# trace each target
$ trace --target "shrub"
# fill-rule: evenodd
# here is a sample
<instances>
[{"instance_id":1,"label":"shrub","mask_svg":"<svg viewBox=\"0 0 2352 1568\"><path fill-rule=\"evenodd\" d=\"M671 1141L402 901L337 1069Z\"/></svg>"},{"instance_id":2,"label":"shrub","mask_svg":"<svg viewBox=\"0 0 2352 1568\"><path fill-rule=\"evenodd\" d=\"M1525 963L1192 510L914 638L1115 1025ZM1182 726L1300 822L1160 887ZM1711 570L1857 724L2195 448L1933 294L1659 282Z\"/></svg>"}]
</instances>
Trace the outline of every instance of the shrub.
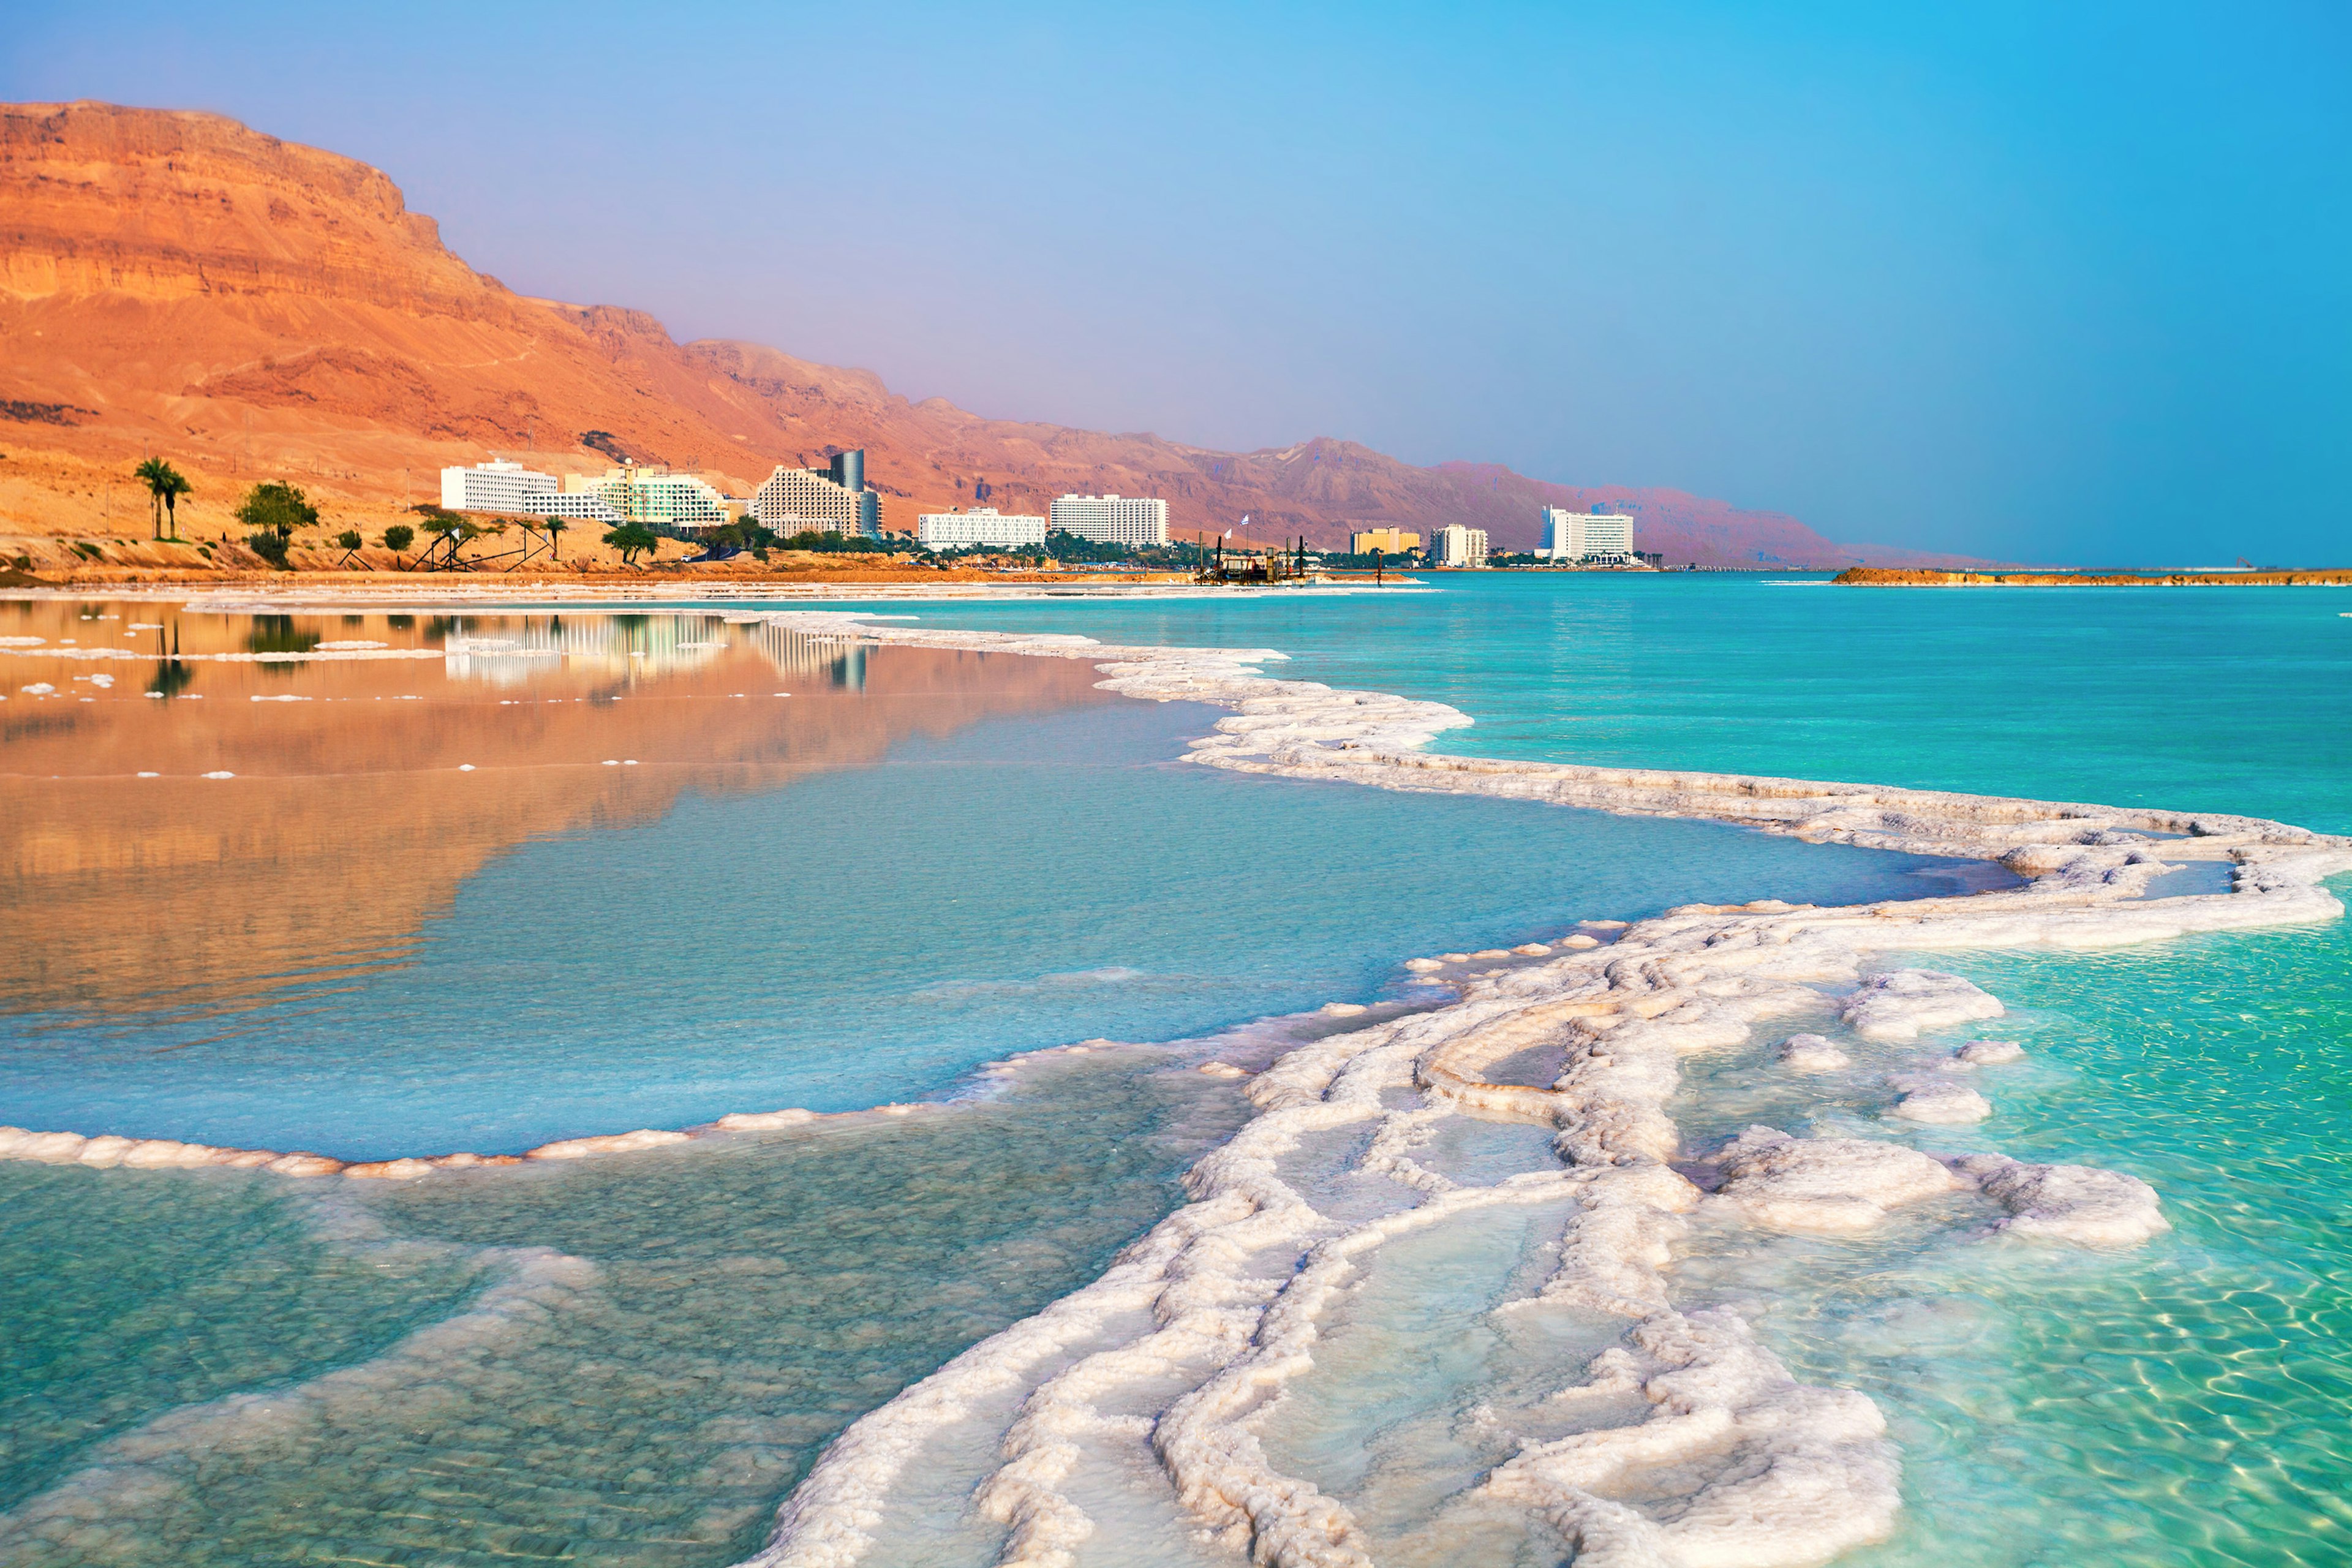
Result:
<instances>
[{"instance_id":1,"label":"shrub","mask_svg":"<svg viewBox=\"0 0 2352 1568\"><path fill-rule=\"evenodd\" d=\"M363 541L362 534L357 530L346 530L335 536L335 543L345 552L356 551L362 547Z\"/></svg>"},{"instance_id":2,"label":"shrub","mask_svg":"<svg viewBox=\"0 0 2352 1568\"><path fill-rule=\"evenodd\" d=\"M298 487L276 481L255 485L236 510L237 520L252 529L274 531L282 541L297 530L318 525L320 513Z\"/></svg>"},{"instance_id":3,"label":"shrub","mask_svg":"<svg viewBox=\"0 0 2352 1568\"><path fill-rule=\"evenodd\" d=\"M289 545L286 538L272 531L260 531L248 535L246 542L248 547L268 563L278 570L290 570L289 560Z\"/></svg>"},{"instance_id":4,"label":"shrub","mask_svg":"<svg viewBox=\"0 0 2352 1568\"><path fill-rule=\"evenodd\" d=\"M640 524L625 523L606 532L604 536L604 542L620 552L625 564L634 564L636 554L653 552L657 549L658 538L648 529Z\"/></svg>"},{"instance_id":5,"label":"shrub","mask_svg":"<svg viewBox=\"0 0 2352 1568\"><path fill-rule=\"evenodd\" d=\"M415 531L408 524L394 524L385 529L382 537L382 542L384 548L397 553L405 552L413 542Z\"/></svg>"},{"instance_id":6,"label":"shrub","mask_svg":"<svg viewBox=\"0 0 2352 1568\"><path fill-rule=\"evenodd\" d=\"M76 541L73 545L75 551L88 560L96 561L103 559L102 552L95 545L84 541Z\"/></svg>"}]
</instances>

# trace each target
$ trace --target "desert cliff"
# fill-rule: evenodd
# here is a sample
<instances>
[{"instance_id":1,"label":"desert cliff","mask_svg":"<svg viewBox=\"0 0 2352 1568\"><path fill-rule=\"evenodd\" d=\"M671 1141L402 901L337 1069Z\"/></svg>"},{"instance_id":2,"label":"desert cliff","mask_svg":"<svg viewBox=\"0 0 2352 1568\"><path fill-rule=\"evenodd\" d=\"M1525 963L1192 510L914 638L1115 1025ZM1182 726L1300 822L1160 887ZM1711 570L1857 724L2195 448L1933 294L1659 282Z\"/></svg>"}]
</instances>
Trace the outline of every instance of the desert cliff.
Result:
<instances>
[{"instance_id":1,"label":"desert cliff","mask_svg":"<svg viewBox=\"0 0 2352 1568\"><path fill-rule=\"evenodd\" d=\"M1249 454L1210 451L1160 439L980 417L937 398L910 403L867 372L818 365L754 343L677 342L643 311L532 300L467 267L382 171L331 153L283 142L213 114L81 104L0 106L0 546L47 555L64 539L143 541L149 505L127 470L146 453L169 457L198 487L181 510L183 532L222 538L236 498L257 479L291 479L325 504L328 528L379 529L407 503L437 499L437 468L499 452L557 472L592 472L621 454L701 473L730 494L746 495L776 462L818 461L832 448L864 447L891 526L910 526L916 511L975 502L1034 510L1066 490L1165 495L1178 533L1228 527L1248 513L1253 535L1343 545L1349 528L1389 522L1425 531L1455 521L1487 529L1498 549L1533 545L1540 504L1632 510L1644 548L1706 565L1930 564L1928 558L1835 545L1794 519L1668 490L1551 485L1487 463L1416 468L1346 440L1318 439Z\"/></svg>"}]
</instances>

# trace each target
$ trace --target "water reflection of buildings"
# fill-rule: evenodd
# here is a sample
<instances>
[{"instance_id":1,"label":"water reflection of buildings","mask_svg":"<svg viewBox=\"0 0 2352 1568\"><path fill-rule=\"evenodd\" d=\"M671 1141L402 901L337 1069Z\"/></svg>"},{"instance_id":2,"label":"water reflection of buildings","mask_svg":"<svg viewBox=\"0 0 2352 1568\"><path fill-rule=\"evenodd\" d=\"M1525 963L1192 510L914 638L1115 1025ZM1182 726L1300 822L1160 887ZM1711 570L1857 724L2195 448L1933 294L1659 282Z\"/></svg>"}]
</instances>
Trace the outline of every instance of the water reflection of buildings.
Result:
<instances>
[{"instance_id":1,"label":"water reflection of buildings","mask_svg":"<svg viewBox=\"0 0 2352 1568\"><path fill-rule=\"evenodd\" d=\"M812 633L764 622L751 628L751 641L781 675L825 679L836 687L863 691L866 684L867 644L832 634Z\"/></svg>"},{"instance_id":2,"label":"water reflection of buildings","mask_svg":"<svg viewBox=\"0 0 2352 1568\"><path fill-rule=\"evenodd\" d=\"M865 689L867 645L835 634L813 633L765 624L736 626L710 615L631 615L509 618L467 617L451 627L444 645L446 676L502 688L522 685L551 667L607 673L630 680L690 672L708 667L739 640L760 652L779 675L858 690Z\"/></svg>"}]
</instances>

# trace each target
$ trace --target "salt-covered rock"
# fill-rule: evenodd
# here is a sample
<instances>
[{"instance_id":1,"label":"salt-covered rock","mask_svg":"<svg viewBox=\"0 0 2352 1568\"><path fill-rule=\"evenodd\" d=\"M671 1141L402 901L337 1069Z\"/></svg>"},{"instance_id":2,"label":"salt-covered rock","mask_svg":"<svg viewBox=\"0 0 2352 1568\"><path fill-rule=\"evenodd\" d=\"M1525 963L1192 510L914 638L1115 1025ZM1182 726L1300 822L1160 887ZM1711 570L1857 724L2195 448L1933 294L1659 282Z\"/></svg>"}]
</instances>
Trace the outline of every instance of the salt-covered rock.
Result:
<instances>
[{"instance_id":1,"label":"salt-covered rock","mask_svg":"<svg viewBox=\"0 0 2352 1568\"><path fill-rule=\"evenodd\" d=\"M2025 1054L2020 1042L2006 1040L1979 1040L1967 1043L1958 1047L1953 1054L1955 1061L1969 1066L2000 1065L2020 1060Z\"/></svg>"},{"instance_id":2,"label":"salt-covered rock","mask_svg":"<svg viewBox=\"0 0 2352 1568\"><path fill-rule=\"evenodd\" d=\"M1601 945L1600 940L1583 932L1578 932L1565 939L1559 945L1568 948L1580 950L1588 950Z\"/></svg>"},{"instance_id":3,"label":"salt-covered rock","mask_svg":"<svg viewBox=\"0 0 2352 1568\"><path fill-rule=\"evenodd\" d=\"M111 1167L120 1163L124 1156L139 1141L118 1135L108 1134L88 1139L82 1145L78 1163L101 1168Z\"/></svg>"},{"instance_id":4,"label":"salt-covered rock","mask_svg":"<svg viewBox=\"0 0 2352 1568\"><path fill-rule=\"evenodd\" d=\"M1787 1231L1841 1233L1870 1228L1884 1219L1890 1209L1969 1185L1935 1158L1896 1143L1858 1139L1799 1139L1769 1127L1751 1127L1717 1155L1716 1164L1727 1179L1719 1193L1755 1223Z\"/></svg>"},{"instance_id":5,"label":"salt-covered rock","mask_svg":"<svg viewBox=\"0 0 2352 1568\"><path fill-rule=\"evenodd\" d=\"M412 1157L378 1162L357 1163L345 1165L341 1173L348 1178L390 1180L415 1180L433 1173L436 1163L428 1160Z\"/></svg>"},{"instance_id":6,"label":"salt-covered rock","mask_svg":"<svg viewBox=\"0 0 2352 1568\"><path fill-rule=\"evenodd\" d=\"M159 1169L167 1168L189 1168L214 1163L220 1152L207 1145L168 1140L145 1140L137 1142L122 1152L118 1163L128 1168Z\"/></svg>"},{"instance_id":7,"label":"salt-covered rock","mask_svg":"<svg viewBox=\"0 0 2352 1568\"><path fill-rule=\"evenodd\" d=\"M1572 1543L1579 1568L1689 1568L1701 1563L1776 1568L1818 1563L1890 1534L1899 1505L1898 1470L1881 1412L1863 1393L1800 1384L1735 1313L1717 1308L1684 1314L1666 1310L1643 1321L1626 1344L1596 1356L1587 1383L1559 1396L1570 1401L1643 1399L1651 1407L1645 1420L1529 1445L1493 1473L1482 1490L1541 1510ZM1638 1510L1630 1500L1656 1503L1664 1495L1675 1506Z\"/></svg>"},{"instance_id":8,"label":"salt-covered rock","mask_svg":"<svg viewBox=\"0 0 2352 1568\"><path fill-rule=\"evenodd\" d=\"M1963 1080L1942 1071L1889 1075L1888 1081L1900 1097L1888 1114L1901 1120L1927 1124L1947 1125L1965 1124L1984 1121L1993 1113L1990 1102Z\"/></svg>"},{"instance_id":9,"label":"salt-covered rock","mask_svg":"<svg viewBox=\"0 0 2352 1568\"><path fill-rule=\"evenodd\" d=\"M1871 976L1848 998L1842 1014L1843 1020L1864 1039L1909 1042L1924 1032L2004 1014L2000 1001L1960 976L1923 969L1901 969Z\"/></svg>"},{"instance_id":10,"label":"salt-covered rock","mask_svg":"<svg viewBox=\"0 0 2352 1568\"><path fill-rule=\"evenodd\" d=\"M26 1131L11 1129L21 1133L7 1157L20 1160L51 1163L77 1163L88 1140L82 1135L63 1131Z\"/></svg>"},{"instance_id":11,"label":"salt-covered rock","mask_svg":"<svg viewBox=\"0 0 2352 1568\"><path fill-rule=\"evenodd\" d=\"M308 1152L295 1152L273 1156L259 1167L274 1173L300 1178L320 1177L339 1173L343 1167L343 1162Z\"/></svg>"},{"instance_id":12,"label":"salt-covered rock","mask_svg":"<svg viewBox=\"0 0 2352 1568\"><path fill-rule=\"evenodd\" d=\"M788 1108L767 1112L737 1112L720 1117L713 1125L722 1130L733 1131L772 1130L798 1126L818 1120L818 1113L801 1108Z\"/></svg>"},{"instance_id":13,"label":"salt-covered rock","mask_svg":"<svg viewBox=\"0 0 2352 1568\"><path fill-rule=\"evenodd\" d=\"M1852 1058L1829 1039L1818 1034L1798 1034L1782 1042L1776 1051L1779 1061L1790 1070L1802 1073L1814 1073L1836 1070L1851 1065Z\"/></svg>"},{"instance_id":14,"label":"salt-covered rock","mask_svg":"<svg viewBox=\"0 0 2352 1568\"><path fill-rule=\"evenodd\" d=\"M635 1152L688 1142L690 1134L676 1131L642 1129L627 1132L558 1141L527 1151L525 1158L535 1160L572 1160L604 1154Z\"/></svg>"},{"instance_id":15,"label":"salt-covered rock","mask_svg":"<svg viewBox=\"0 0 2352 1568\"><path fill-rule=\"evenodd\" d=\"M1202 1074L1216 1078L1231 1079L1249 1076L1244 1068L1219 1061L1213 1061L1202 1065L1197 1069Z\"/></svg>"},{"instance_id":16,"label":"salt-covered rock","mask_svg":"<svg viewBox=\"0 0 2352 1568\"><path fill-rule=\"evenodd\" d=\"M2146 1182L2123 1173L2080 1165L2028 1163L1997 1154L1968 1156L1955 1163L1957 1170L2009 1211L1994 1228L2009 1233L2095 1247L2135 1246L2169 1229L2155 1189Z\"/></svg>"}]
</instances>

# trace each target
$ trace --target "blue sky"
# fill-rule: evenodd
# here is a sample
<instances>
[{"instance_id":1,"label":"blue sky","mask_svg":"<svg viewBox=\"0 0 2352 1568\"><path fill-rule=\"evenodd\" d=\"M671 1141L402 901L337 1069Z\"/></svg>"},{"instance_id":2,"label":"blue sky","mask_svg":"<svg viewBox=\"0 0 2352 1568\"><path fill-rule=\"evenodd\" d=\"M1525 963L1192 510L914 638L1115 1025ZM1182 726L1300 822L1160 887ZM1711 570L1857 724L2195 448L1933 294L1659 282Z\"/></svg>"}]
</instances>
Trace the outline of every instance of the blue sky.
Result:
<instances>
[{"instance_id":1,"label":"blue sky","mask_svg":"<svg viewBox=\"0 0 2352 1568\"><path fill-rule=\"evenodd\" d=\"M1607 5L1485 7L1298 6L164 5L54 2L18 8L0 39L0 95L207 108L384 167L466 258L522 291L649 309L677 334L759 340L979 410L1243 449L1341 436L1419 462L1482 458L1567 482L1669 485L1796 514L1832 536L2057 562L2352 562L2352 5Z\"/></svg>"}]
</instances>

